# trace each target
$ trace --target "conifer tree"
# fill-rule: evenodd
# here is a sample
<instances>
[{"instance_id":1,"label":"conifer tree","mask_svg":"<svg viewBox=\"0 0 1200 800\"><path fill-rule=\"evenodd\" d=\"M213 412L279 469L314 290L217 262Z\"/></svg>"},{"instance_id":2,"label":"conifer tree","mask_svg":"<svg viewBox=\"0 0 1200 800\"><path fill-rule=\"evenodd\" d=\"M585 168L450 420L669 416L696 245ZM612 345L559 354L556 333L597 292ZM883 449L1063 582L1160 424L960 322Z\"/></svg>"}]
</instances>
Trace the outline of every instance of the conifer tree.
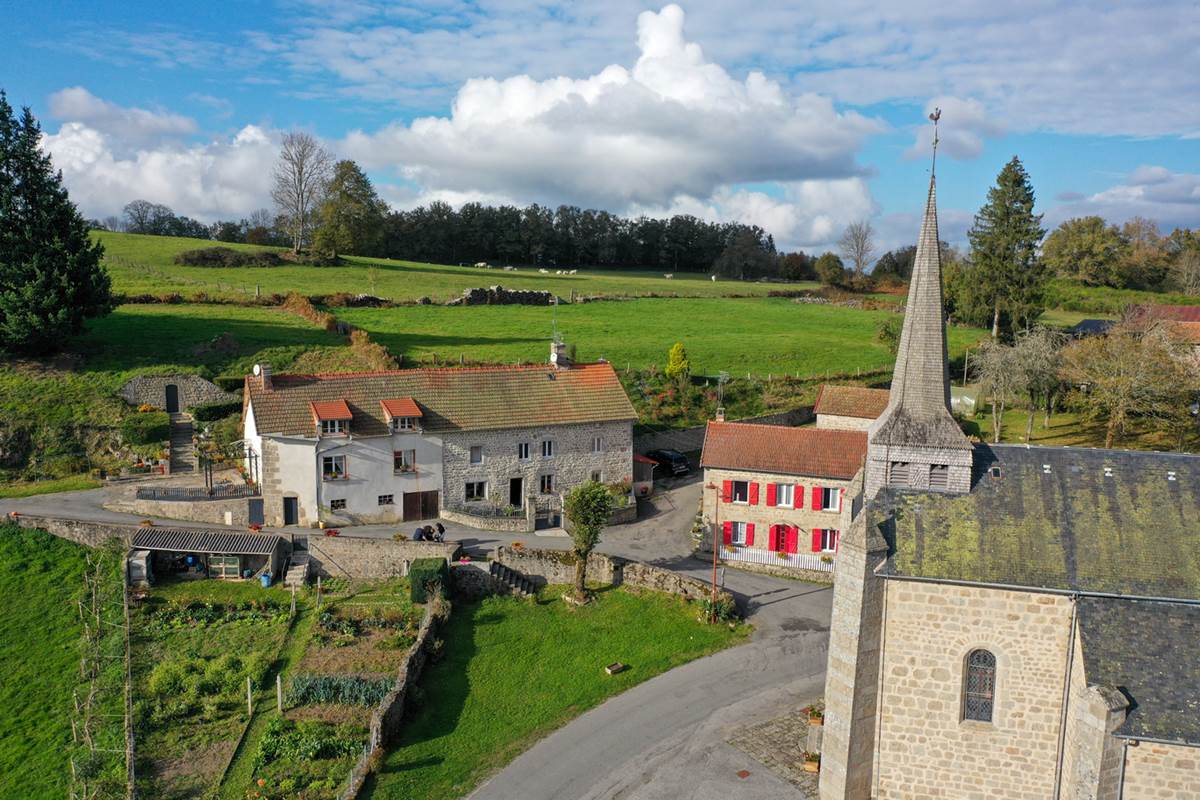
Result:
<instances>
[{"instance_id":1,"label":"conifer tree","mask_svg":"<svg viewBox=\"0 0 1200 800\"><path fill-rule=\"evenodd\" d=\"M1019 159L1015 156L999 173L996 185L989 190L987 201L976 216L968 236L971 246L972 277L992 310L992 339L1011 338L1016 329L1027 329L1044 309L1042 296L1046 278L1045 268L1038 254L1038 245L1045 233L1041 225L1042 216L1033 212L1035 197L1029 178Z\"/></svg>"},{"instance_id":2,"label":"conifer tree","mask_svg":"<svg viewBox=\"0 0 1200 800\"><path fill-rule=\"evenodd\" d=\"M27 107L18 120L4 93L0 90L0 353L42 355L60 348L68 336L81 332L84 320L109 313L113 307L110 278L100 263L103 247L91 241L87 225L63 187L61 173L52 170L50 158L39 149L41 129Z\"/></svg>"}]
</instances>

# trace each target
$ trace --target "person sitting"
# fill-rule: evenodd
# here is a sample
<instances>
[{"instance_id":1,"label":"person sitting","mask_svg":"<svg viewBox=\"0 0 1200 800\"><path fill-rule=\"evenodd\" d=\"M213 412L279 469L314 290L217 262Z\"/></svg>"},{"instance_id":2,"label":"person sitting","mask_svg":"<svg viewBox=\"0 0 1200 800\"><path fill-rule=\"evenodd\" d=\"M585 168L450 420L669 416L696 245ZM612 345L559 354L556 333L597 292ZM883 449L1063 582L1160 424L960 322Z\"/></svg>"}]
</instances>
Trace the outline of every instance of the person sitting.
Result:
<instances>
[{"instance_id":1,"label":"person sitting","mask_svg":"<svg viewBox=\"0 0 1200 800\"><path fill-rule=\"evenodd\" d=\"M422 541L424 538L424 533L425 529L421 526L417 526L414 532L413 541Z\"/></svg>"},{"instance_id":2,"label":"person sitting","mask_svg":"<svg viewBox=\"0 0 1200 800\"><path fill-rule=\"evenodd\" d=\"M434 539L438 542L445 542L445 529L440 520L436 525L436 533Z\"/></svg>"},{"instance_id":3,"label":"person sitting","mask_svg":"<svg viewBox=\"0 0 1200 800\"><path fill-rule=\"evenodd\" d=\"M428 525L424 527L424 539L431 542L435 541L434 530L432 526Z\"/></svg>"}]
</instances>

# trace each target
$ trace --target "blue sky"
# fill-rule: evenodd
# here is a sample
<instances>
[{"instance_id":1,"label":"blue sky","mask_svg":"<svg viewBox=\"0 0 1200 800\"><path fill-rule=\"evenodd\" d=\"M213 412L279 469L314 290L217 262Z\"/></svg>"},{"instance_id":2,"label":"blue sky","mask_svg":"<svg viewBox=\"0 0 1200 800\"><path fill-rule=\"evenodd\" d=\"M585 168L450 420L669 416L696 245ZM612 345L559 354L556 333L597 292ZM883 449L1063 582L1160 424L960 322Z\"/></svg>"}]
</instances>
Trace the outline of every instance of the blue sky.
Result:
<instances>
[{"instance_id":1,"label":"blue sky","mask_svg":"<svg viewBox=\"0 0 1200 800\"><path fill-rule=\"evenodd\" d=\"M105 217L139 196L205 220L243 216L269 204L270 165L281 132L298 127L319 135L334 153L363 163L388 201L401 208L431 200L578 204L627 213L684 213L761 223L786 247L829 247L847 223L868 217L888 248L913 240L928 173L928 109L944 108L938 185L944 237L959 242L997 172L1014 153L1025 162L1048 223L1091 212L1118 222L1136 214L1155 218L1165 230L1200 220L1200 7L1184 1L1102 5L986 2L885 4L845 0L833 8L794 2L696 2L670 6L632 1L440 0L399 4L362 0L262 0L236 3L8 3L0 36L0 84L15 104L30 104L44 125L46 144L85 214Z\"/></svg>"}]
</instances>

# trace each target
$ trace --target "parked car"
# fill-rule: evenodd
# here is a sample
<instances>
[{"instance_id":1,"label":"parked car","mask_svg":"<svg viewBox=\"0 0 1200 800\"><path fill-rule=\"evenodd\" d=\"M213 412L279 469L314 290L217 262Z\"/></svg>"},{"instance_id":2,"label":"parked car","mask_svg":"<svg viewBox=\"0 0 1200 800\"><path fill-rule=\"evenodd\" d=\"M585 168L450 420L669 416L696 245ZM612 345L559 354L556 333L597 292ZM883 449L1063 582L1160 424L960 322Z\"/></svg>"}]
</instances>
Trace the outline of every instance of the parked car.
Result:
<instances>
[{"instance_id":1,"label":"parked car","mask_svg":"<svg viewBox=\"0 0 1200 800\"><path fill-rule=\"evenodd\" d=\"M674 476L688 474L690 470L690 465L686 456L675 450L667 449L652 450L645 455L655 462L666 474Z\"/></svg>"}]
</instances>

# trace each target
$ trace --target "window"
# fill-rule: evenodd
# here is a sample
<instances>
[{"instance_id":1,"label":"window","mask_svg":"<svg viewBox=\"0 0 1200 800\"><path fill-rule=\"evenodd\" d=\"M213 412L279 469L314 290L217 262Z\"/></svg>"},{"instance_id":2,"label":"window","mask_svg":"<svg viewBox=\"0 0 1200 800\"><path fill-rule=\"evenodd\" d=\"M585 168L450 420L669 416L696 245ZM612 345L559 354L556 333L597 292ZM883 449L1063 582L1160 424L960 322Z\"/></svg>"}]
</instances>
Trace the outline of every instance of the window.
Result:
<instances>
[{"instance_id":1,"label":"window","mask_svg":"<svg viewBox=\"0 0 1200 800\"><path fill-rule=\"evenodd\" d=\"M781 507L790 508L794 508L795 486L792 484L776 484L776 504Z\"/></svg>"},{"instance_id":2,"label":"window","mask_svg":"<svg viewBox=\"0 0 1200 800\"><path fill-rule=\"evenodd\" d=\"M840 489L836 488L823 487L821 490L821 510L830 511L840 511L840 499L841 493Z\"/></svg>"},{"instance_id":3,"label":"window","mask_svg":"<svg viewBox=\"0 0 1200 800\"><path fill-rule=\"evenodd\" d=\"M384 495L379 495L377 499L377 504L380 506L390 506L394 505L394 495L390 494L386 494Z\"/></svg>"},{"instance_id":4,"label":"window","mask_svg":"<svg viewBox=\"0 0 1200 800\"><path fill-rule=\"evenodd\" d=\"M395 432L401 432L412 431L416 429L415 419L411 417L394 417L392 420L392 430Z\"/></svg>"},{"instance_id":5,"label":"window","mask_svg":"<svg viewBox=\"0 0 1200 800\"><path fill-rule=\"evenodd\" d=\"M745 546L747 538L747 523L743 522L733 522L731 525L731 543L736 546Z\"/></svg>"},{"instance_id":6,"label":"window","mask_svg":"<svg viewBox=\"0 0 1200 800\"><path fill-rule=\"evenodd\" d=\"M348 428L348 420L321 420L321 433L324 435L342 435L346 433Z\"/></svg>"},{"instance_id":7,"label":"window","mask_svg":"<svg viewBox=\"0 0 1200 800\"><path fill-rule=\"evenodd\" d=\"M599 483L602 482L602 472L598 471L592 471L589 479L593 482Z\"/></svg>"},{"instance_id":8,"label":"window","mask_svg":"<svg viewBox=\"0 0 1200 800\"><path fill-rule=\"evenodd\" d=\"M399 450L393 452L393 464L395 473L416 472L415 453L415 449L408 450Z\"/></svg>"},{"instance_id":9,"label":"window","mask_svg":"<svg viewBox=\"0 0 1200 800\"><path fill-rule=\"evenodd\" d=\"M347 478L346 461L345 455L322 456L322 473L324 480L338 480Z\"/></svg>"},{"instance_id":10,"label":"window","mask_svg":"<svg viewBox=\"0 0 1200 800\"><path fill-rule=\"evenodd\" d=\"M541 453L543 458L549 458L554 456L555 444L553 440L548 439L541 442Z\"/></svg>"},{"instance_id":11,"label":"window","mask_svg":"<svg viewBox=\"0 0 1200 800\"><path fill-rule=\"evenodd\" d=\"M520 461L528 461L530 458L530 444L527 442L520 442L517 446L517 456Z\"/></svg>"},{"instance_id":12,"label":"window","mask_svg":"<svg viewBox=\"0 0 1200 800\"><path fill-rule=\"evenodd\" d=\"M338 511L346 509L346 499L335 499L330 501L330 507L331 511Z\"/></svg>"},{"instance_id":13,"label":"window","mask_svg":"<svg viewBox=\"0 0 1200 800\"><path fill-rule=\"evenodd\" d=\"M897 486L904 487L910 485L910 481L911 465L906 462L892 462L889 466L887 484L890 486Z\"/></svg>"},{"instance_id":14,"label":"window","mask_svg":"<svg viewBox=\"0 0 1200 800\"><path fill-rule=\"evenodd\" d=\"M963 711L963 719L987 722L992 722L995 688L996 659L994 655L987 650L977 649L968 654L966 665Z\"/></svg>"},{"instance_id":15,"label":"window","mask_svg":"<svg viewBox=\"0 0 1200 800\"><path fill-rule=\"evenodd\" d=\"M483 461L483 457L482 446L470 446L469 459L471 464L481 464Z\"/></svg>"},{"instance_id":16,"label":"window","mask_svg":"<svg viewBox=\"0 0 1200 800\"><path fill-rule=\"evenodd\" d=\"M944 491L948 489L949 483L949 465L933 465L930 467L929 484L929 488L933 490L939 490Z\"/></svg>"},{"instance_id":17,"label":"window","mask_svg":"<svg viewBox=\"0 0 1200 800\"><path fill-rule=\"evenodd\" d=\"M601 436L597 436L592 438L592 446L591 453L599 453L603 452L603 440Z\"/></svg>"},{"instance_id":18,"label":"window","mask_svg":"<svg viewBox=\"0 0 1200 800\"><path fill-rule=\"evenodd\" d=\"M486 482L482 481L465 482L464 495L466 501L486 500Z\"/></svg>"},{"instance_id":19,"label":"window","mask_svg":"<svg viewBox=\"0 0 1200 800\"><path fill-rule=\"evenodd\" d=\"M540 476L539 480L540 490L542 494L551 494L554 490L554 476L551 474L545 474Z\"/></svg>"},{"instance_id":20,"label":"window","mask_svg":"<svg viewBox=\"0 0 1200 800\"><path fill-rule=\"evenodd\" d=\"M840 533L837 529L821 529L820 533L821 537L820 547L822 552L836 552Z\"/></svg>"},{"instance_id":21,"label":"window","mask_svg":"<svg viewBox=\"0 0 1200 800\"><path fill-rule=\"evenodd\" d=\"M732 481L731 498L731 502L738 503L748 504L749 500L749 481Z\"/></svg>"}]
</instances>

